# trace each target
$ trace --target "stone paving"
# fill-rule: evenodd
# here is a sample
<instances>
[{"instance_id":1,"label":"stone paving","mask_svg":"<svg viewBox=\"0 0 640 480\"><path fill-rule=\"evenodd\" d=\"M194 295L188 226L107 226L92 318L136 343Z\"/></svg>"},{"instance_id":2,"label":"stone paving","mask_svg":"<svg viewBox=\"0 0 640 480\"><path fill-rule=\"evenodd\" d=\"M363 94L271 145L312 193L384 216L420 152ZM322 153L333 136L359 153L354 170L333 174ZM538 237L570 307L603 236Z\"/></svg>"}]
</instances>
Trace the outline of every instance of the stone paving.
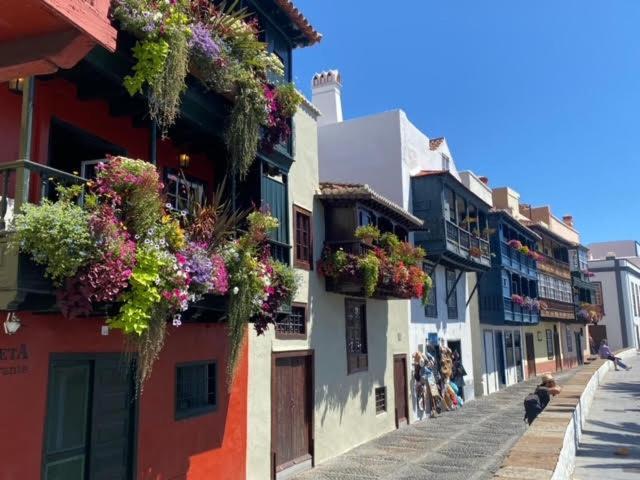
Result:
<instances>
[{"instance_id":1,"label":"stone paving","mask_svg":"<svg viewBox=\"0 0 640 480\"><path fill-rule=\"evenodd\" d=\"M640 357L635 356L623 361L634 368L630 371L611 371L606 375L604 383L599 387L590 410L576 458L576 467L574 473L574 480L613 480L640 479Z\"/></svg>"},{"instance_id":2,"label":"stone paving","mask_svg":"<svg viewBox=\"0 0 640 480\"><path fill-rule=\"evenodd\" d=\"M526 425L523 421L523 398L534 390L535 380L513 386L487 397L483 397L468 403L460 410L445 413L434 419L420 421L382 436L320 465L307 473L297 476L294 480L363 480L367 479L384 480L469 480L489 479L500 466L506 454L525 431ZM557 375L559 383L573 375L575 370Z\"/></svg>"}]
</instances>

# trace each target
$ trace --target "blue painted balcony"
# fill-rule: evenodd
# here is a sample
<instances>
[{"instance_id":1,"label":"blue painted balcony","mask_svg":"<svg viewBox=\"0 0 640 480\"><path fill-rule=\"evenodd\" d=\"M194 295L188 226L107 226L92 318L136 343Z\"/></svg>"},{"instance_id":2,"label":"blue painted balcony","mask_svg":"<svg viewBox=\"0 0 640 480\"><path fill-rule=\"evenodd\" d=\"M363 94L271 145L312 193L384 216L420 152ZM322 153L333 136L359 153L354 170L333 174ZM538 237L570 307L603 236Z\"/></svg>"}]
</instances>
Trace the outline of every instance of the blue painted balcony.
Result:
<instances>
[{"instance_id":1,"label":"blue painted balcony","mask_svg":"<svg viewBox=\"0 0 640 480\"><path fill-rule=\"evenodd\" d=\"M413 177L411 183L411 193L413 213L426 223L425 231L415 232L415 242L426 249L428 257L433 261L455 269L478 272L487 271L491 266L491 249L489 241L489 231L487 222L490 206L483 200L468 189L448 171L427 171Z\"/></svg>"}]
</instances>

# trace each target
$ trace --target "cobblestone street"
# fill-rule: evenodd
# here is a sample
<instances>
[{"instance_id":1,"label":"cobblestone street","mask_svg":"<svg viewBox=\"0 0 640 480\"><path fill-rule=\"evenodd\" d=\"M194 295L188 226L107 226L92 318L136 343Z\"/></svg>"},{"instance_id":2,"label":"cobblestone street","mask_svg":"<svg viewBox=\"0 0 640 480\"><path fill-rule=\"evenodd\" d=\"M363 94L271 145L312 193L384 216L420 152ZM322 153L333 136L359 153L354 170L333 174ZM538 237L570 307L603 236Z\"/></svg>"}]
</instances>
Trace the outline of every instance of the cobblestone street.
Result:
<instances>
[{"instance_id":1,"label":"cobblestone street","mask_svg":"<svg viewBox=\"0 0 640 480\"><path fill-rule=\"evenodd\" d=\"M529 381L468 403L461 410L445 413L437 418L418 422L375 439L323 464L304 474L297 476L294 480L361 480L368 479L391 480L474 480L490 478L499 467L506 453L527 428L523 420L523 398L534 389L535 381ZM559 383L573 375L574 370L557 375Z\"/></svg>"}]
</instances>

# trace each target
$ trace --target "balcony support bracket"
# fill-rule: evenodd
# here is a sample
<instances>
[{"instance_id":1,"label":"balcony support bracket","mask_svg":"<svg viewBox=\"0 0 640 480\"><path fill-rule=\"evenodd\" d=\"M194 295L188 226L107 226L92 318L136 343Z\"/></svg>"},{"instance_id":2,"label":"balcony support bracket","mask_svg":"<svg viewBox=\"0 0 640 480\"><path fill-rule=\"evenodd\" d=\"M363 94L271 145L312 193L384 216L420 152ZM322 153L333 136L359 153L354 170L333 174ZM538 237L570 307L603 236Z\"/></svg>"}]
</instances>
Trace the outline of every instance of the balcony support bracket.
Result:
<instances>
[{"instance_id":1,"label":"balcony support bracket","mask_svg":"<svg viewBox=\"0 0 640 480\"><path fill-rule=\"evenodd\" d=\"M461 270L457 277L455 282L451 289L447 293L446 302L448 302L452 294L456 291L457 285L461 277L465 272L466 271Z\"/></svg>"},{"instance_id":2,"label":"balcony support bracket","mask_svg":"<svg viewBox=\"0 0 640 480\"><path fill-rule=\"evenodd\" d=\"M466 307L468 307L470 302L478 288L481 279L484 273L485 272L481 272L477 274L476 282L466 302Z\"/></svg>"}]
</instances>

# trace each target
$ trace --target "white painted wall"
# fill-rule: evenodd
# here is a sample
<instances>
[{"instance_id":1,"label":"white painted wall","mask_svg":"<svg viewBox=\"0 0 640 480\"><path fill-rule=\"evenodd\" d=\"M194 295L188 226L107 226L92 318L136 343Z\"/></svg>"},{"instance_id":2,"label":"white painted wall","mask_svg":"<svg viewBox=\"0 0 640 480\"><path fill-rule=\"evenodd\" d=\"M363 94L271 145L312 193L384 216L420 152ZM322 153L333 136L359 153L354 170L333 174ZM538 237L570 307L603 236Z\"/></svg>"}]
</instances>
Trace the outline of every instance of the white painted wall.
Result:
<instances>
[{"instance_id":1,"label":"white painted wall","mask_svg":"<svg viewBox=\"0 0 640 480\"><path fill-rule=\"evenodd\" d=\"M623 269L620 276L622 299L622 307L626 322L624 327L627 335L627 345L623 345L623 337L621 319L622 313L619 304L618 285L614 269L616 260L589 260L589 267L595 274L591 281L602 283L604 309L605 314L600 323L606 326L609 344L612 349L619 349L627 346L631 347L640 348L638 340L638 329L640 329L640 304L634 312L633 299L634 284L640 287L640 268L633 262L634 258L617 259ZM600 269L606 269L609 271L597 271Z\"/></svg>"},{"instance_id":2,"label":"white painted wall","mask_svg":"<svg viewBox=\"0 0 640 480\"><path fill-rule=\"evenodd\" d=\"M411 207L410 190L410 177L424 170L441 170L443 166L443 155L449 158L449 170L456 178L461 179L446 141L442 142L435 151L430 149L429 138L410 122L403 110L394 110L336 123L324 125L319 129L320 177L321 181L337 181L369 184L374 190L407 209ZM411 315L404 320L409 324L410 352L416 351L425 344L428 333L436 332L442 338L461 341L462 351L462 361L467 371L465 397L469 400L475 396L472 340L470 314L465 304L470 292L468 274L463 275L458 285L459 319L450 321L447 317L444 268L439 266L437 273L438 319L426 318L421 302L417 300L411 302ZM418 417L414 393L412 388L413 419Z\"/></svg>"}]
</instances>

